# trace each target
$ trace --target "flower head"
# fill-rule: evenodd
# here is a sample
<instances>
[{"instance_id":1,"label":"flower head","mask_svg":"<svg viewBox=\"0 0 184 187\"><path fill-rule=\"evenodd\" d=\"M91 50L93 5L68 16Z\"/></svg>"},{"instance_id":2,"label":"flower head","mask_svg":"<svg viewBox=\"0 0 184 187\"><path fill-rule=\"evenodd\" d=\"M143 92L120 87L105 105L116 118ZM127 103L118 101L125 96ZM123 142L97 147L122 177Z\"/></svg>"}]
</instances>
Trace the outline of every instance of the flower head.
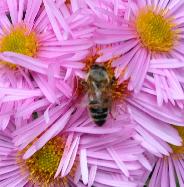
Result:
<instances>
[{"instance_id":1,"label":"flower head","mask_svg":"<svg viewBox=\"0 0 184 187\"><path fill-rule=\"evenodd\" d=\"M69 183L69 179L66 177L54 177L58 167L64 151L65 145L65 141L61 136L57 136L52 139L41 149L34 154L29 159L25 160L22 158L24 153L31 145L29 145L23 150L19 152L18 147L14 146L12 140L12 134L14 130L15 126L11 124L4 132L0 131L0 137L2 141L0 144L1 151L0 152L1 177L0 184L1 186L5 185L13 185L22 186L26 185L31 186L36 186L40 185L51 186L55 185L64 186ZM72 168L70 175L72 176L75 172L75 168Z\"/></svg>"},{"instance_id":2,"label":"flower head","mask_svg":"<svg viewBox=\"0 0 184 187\"><path fill-rule=\"evenodd\" d=\"M74 167L77 160L76 171L74 175L74 183L78 183L81 179L84 184L91 186L100 183L108 185L108 183L104 177L109 175L110 179L116 176L121 179L116 182L114 179L110 186L116 186L117 183L125 185L129 184L135 186L143 183L141 176L147 173L152 167L151 163L153 162L154 157L148 157L145 149L139 144L139 140L135 140L134 137L137 134L133 123L132 125L126 115L125 118L120 118L115 121L110 119L104 128L100 128L92 123L88 116L86 111L78 109L75 112L71 110L69 111L74 113L68 117L68 111L55 123L51 124L51 123L59 113L61 109L57 111L52 109L51 108L50 122L44 127L48 130L41 129L45 125L41 123L43 116L40 117L33 121L33 123L13 132L15 145L21 150L26 150L23 155L24 158L31 168L40 155L44 157L40 162L40 165L33 173L39 172L40 167L52 169L54 165L42 163L45 158L44 154L44 150L48 147L52 149L49 145L56 136L66 137L66 142L62 157L54 175L55 179L59 176L63 177L72 172L72 168ZM68 124L64 123L64 118L69 121ZM26 148L33 139L33 144ZM38 139L34 139L37 135ZM54 158L58 158L56 154ZM30 129L33 125L34 122L34 127ZM50 154L49 150L46 151ZM62 146L60 146L62 152Z\"/></svg>"},{"instance_id":3,"label":"flower head","mask_svg":"<svg viewBox=\"0 0 184 187\"><path fill-rule=\"evenodd\" d=\"M130 79L129 89L131 90L140 91L150 67L150 63L154 60L155 64L159 65L163 69L168 69L164 65L167 59L173 59L172 67L176 66L175 65L174 61L181 61L183 57L180 49L183 41L182 38L182 22L180 19L180 11L177 11L182 3L180 2L173 4L174 0L167 3L167 0L160 3L156 1L152 2L139 2L135 0L127 3L124 19L117 16L114 20L109 19L105 20L103 24L99 24L103 21L100 17L96 23L98 28L96 34L96 38L95 40L97 44L103 44L110 45L109 48L103 49L100 52L101 56L96 60L99 62L113 58L118 58L113 62L113 66L118 70L116 76L120 78L121 82L125 80ZM125 71L123 75L120 72Z\"/></svg>"},{"instance_id":4,"label":"flower head","mask_svg":"<svg viewBox=\"0 0 184 187\"><path fill-rule=\"evenodd\" d=\"M153 186L164 186L164 185L169 187L176 186L182 186L183 184L183 168L184 152L183 145L181 146L172 146L172 149L173 151L169 156L161 158L158 159L154 168L153 173L150 179L149 184L150 187ZM183 127L176 127L182 138L183 139L184 138L183 134L184 130Z\"/></svg>"},{"instance_id":5,"label":"flower head","mask_svg":"<svg viewBox=\"0 0 184 187\"><path fill-rule=\"evenodd\" d=\"M0 85L3 95L1 98L1 117L0 128L5 129L10 119L14 120L18 120L20 125L20 120L30 119L30 118L35 110L44 106L49 107L49 104L58 102L58 98L65 95L68 99L71 95L71 90L66 83L72 71L78 74L78 66L81 68L80 59L85 57L88 53L88 49L93 45L91 41L87 39L86 35L91 36L91 31L86 34L86 32L78 37L79 35L76 30L87 22L91 18L88 18L86 22L81 23L72 18L73 29L75 34L75 39L70 36L70 40L66 40L65 35L68 35L69 32L65 26L67 34L62 32L59 36L53 24L56 15L50 15L50 12L58 12L59 10L54 2L50 1L38 1L33 0L29 1L16 1L15 6L9 1L5 1L5 5L8 9L0 15L1 24L0 33L0 68L1 76ZM83 14L76 14L78 20ZM63 18L61 12L59 12L59 19ZM63 86L67 89L63 92ZM20 107L17 109L17 102ZM74 22L79 22L76 26ZM85 29L89 29L88 24ZM49 68L53 71L48 71Z\"/></svg>"}]
</instances>

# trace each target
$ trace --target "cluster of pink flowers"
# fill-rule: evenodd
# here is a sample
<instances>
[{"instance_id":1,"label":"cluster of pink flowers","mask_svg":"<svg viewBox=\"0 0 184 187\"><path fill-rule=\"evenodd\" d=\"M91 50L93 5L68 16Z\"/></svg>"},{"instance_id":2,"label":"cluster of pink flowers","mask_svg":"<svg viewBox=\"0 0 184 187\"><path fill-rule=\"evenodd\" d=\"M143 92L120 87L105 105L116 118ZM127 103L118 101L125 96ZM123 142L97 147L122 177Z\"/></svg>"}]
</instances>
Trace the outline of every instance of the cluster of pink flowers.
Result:
<instances>
[{"instance_id":1,"label":"cluster of pink flowers","mask_svg":"<svg viewBox=\"0 0 184 187\"><path fill-rule=\"evenodd\" d=\"M0 187L54 186L65 187L139 187L143 186L158 187L169 187L184 186L184 54L184 21L183 17L184 5L184 0L0 0L0 7ZM108 76L114 80L111 90L111 96L112 101L106 121L102 126L98 126L91 116L89 108L89 87L87 91L84 84L94 63L106 69Z\"/></svg>"}]
</instances>

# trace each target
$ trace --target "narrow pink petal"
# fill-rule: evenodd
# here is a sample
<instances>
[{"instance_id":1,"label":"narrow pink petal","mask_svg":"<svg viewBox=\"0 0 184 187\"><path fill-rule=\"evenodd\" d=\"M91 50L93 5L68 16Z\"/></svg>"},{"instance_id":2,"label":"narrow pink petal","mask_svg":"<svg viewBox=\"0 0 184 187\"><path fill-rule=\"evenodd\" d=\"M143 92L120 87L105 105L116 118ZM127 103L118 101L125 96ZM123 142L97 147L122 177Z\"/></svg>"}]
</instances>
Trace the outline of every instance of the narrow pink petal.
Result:
<instances>
[{"instance_id":1,"label":"narrow pink petal","mask_svg":"<svg viewBox=\"0 0 184 187\"><path fill-rule=\"evenodd\" d=\"M117 154L113 149L114 148L109 148L107 149L109 153L112 157L115 162L119 168L125 175L125 176L129 177L129 172L127 168L126 167L126 166L121 160Z\"/></svg>"},{"instance_id":2,"label":"narrow pink petal","mask_svg":"<svg viewBox=\"0 0 184 187\"><path fill-rule=\"evenodd\" d=\"M80 166L81 168L82 180L85 185L89 184L88 183L88 165L87 158L87 154L85 149L81 149L83 150L80 150Z\"/></svg>"},{"instance_id":3,"label":"narrow pink petal","mask_svg":"<svg viewBox=\"0 0 184 187\"><path fill-rule=\"evenodd\" d=\"M167 106L165 105L158 107L156 100L156 97L149 94L146 94L142 92L143 93L139 94L134 98L128 99L128 102L135 106L149 115L154 117L155 118L168 123L171 124L175 124L183 126L184 122L183 114L181 110L178 108L174 107L170 104L168 102Z\"/></svg>"},{"instance_id":4,"label":"narrow pink petal","mask_svg":"<svg viewBox=\"0 0 184 187\"><path fill-rule=\"evenodd\" d=\"M156 68L165 69L179 68L183 68L184 66L184 64L180 61L177 59L154 59L150 60L150 67L148 68L153 69L158 69Z\"/></svg>"},{"instance_id":5,"label":"narrow pink petal","mask_svg":"<svg viewBox=\"0 0 184 187\"><path fill-rule=\"evenodd\" d=\"M6 15L1 15L0 24L1 22L1 27L7 31L10 31L11 25L11 24ZM1 32L2 32L2 31L1 30ZM3 31L3 33L4 33L4 32Z\"/></svg>"},{"instance_id":6,"label":"narrow pink petal","mask_svg":"<svg viewBox=\"0 0 184 187\"><path fill-rule=\"evenodd\" d=\"M31 57L26 56L24 55L11 52L5 52L1 53L0 57L1 59L12 63L12 64L16 64L24 67L29 69L43 74L47 74L47 70L48 66L45 64L44 64L37 60Z\"/></svg>"},{"instance_id":7,"label":"narrow pink petal","mask_svg":"<svg viewBox=\"0 0 184 187\"><path fill-rule=\"evenodd\" d=\"M161 186L164 187L168 187L169 185L169 179L168 166L169 168L168 164L168 160L166 159L164 159L162 160L163 164L162 175L162 179L163 179L165 180L161 180Z\"/></svg>"},{"instance_id":8,"label":"narrow pink petal","mask_svg":"<svg viewBox=\"0 0 184 187\"><path fill-rule=\"evenodd\" d=\"M94 134L109 134L113 133L118 132L122 129L119 127L113 128L115 127L111 128L106 128L100 129L97 127L73 127L75 128L70 128L66 131L71 131L83 133Z\"/></svg>"},{"instance_id":9,"label":"narrow pink petal","mask_svg":"<svg viewBox=\"0 0 184 187\"><path fill-rule=\"evenodd\" d=\"M14 172L15 170L19 169L19 166L17 165L10 165L12 166L1 167L0 170L0 175L10 172Z\"/></svg>"},{"instance_id":10,"label":"narrow pink petal","mask_svg":"<svg viewBox=\"0 0 184 187\"><path fill-rule=\"evenodd\" d=\"M81 177L81 170L80 165L78 165L75 173L74 180L75 183L78 183Z\"/></svg>"},{"instance_id":11,"label":"narrow pink petal","mask_svg":"<svg viewBox=\"0 0 184 187\"><path fill-rule=\"evenodd\" d=\"M27 96L31 97L38 96L42 96L42 94L40 90L41 89L35 89L33 90L27 89L11 88L0 87L0 92L6 94L14 95L19 96Z\"/></svg>"},{"instance_id":12,"label":"narrow pink petal","mask_svg":"<svg viewBox=\"0 0 184 187\"><path fill-rule=\"evenodd\" d=\"M181 137L180 139L179 135L176 130L169 125L159 122L159 120L157 120L147 115L144 115L144 113L132 108L131 111L133 115L134 120L135 120L142 126L147 130L156 136L172 144L176 145L180 145L181 143Z\"/></svg>"},{"instance_id":13,"label":"narrow pink petal","mask_svg":"<svg viewBox=\"0 0 184 187\"><path fill-rule=\"evenodd\" d=\"M147 170L151 171L152 170L152 166L151 165L147 159L144 155L140 155L139 157L139 161Z\"/></svg>"},{"instance_id":14,"label":"narrow pink petal","mask_svg":"<svg viewBox=\"0 0 184 187\"><path fill-rule=\"evenodd\" d=\"M137 184L134 182L126 181L122 181L112 180L112 178L107 178L107 176L105 177L100 176L96 175L95 181L100 183L104 185L105 186L109 186L109 184L113 187L137 187Z\"/></svg>"},{"instance_id":15,"label":"narrow pink petal","mask_svg":"<svg viewBox=\"0 0 184 187\"><path fill-rule=\"evenodd\" d=\"M76 137L76 138L71 146L71 147L68 153L67 158L64 163L61 174L62 177L66 176L70 171L73 165L76 158L77 153L80 139L80 137Z\"/></svg>"},{"instance_id":16,"label":"narrow pink petal","mask_svg":"<svg viewBox=\"0 0 184 187\"><path fill-rule=\"evenodd\" d=\"M9 9L12 22L14 25L17 24L18 18L17 3L17 1L13 0L7 0L7 2Z\"/></svg>"},{"instance_id":17,"label":"narrow pink petal","mask_svg":"<svg viewBox=\"0 0 184 187\"><path fill-rule=\"evenodd\" d=\"M158 106L162 106L163 100L163 96L162 91L160 87L160 83L161 81L159 76L157 75L154 76L155 80L156 92L157 96L157 100Z\"/></svg>"},{"instance_id":18,"label":"narrow pink petal","mask_svg":"<svg viewBox=\"0 0 184 187\"><path fill-rule=\"evenodd\" d=\"M182 176L183 172L183 168L181 172L180 170L180 164L177 158L176 160L174 159L172 159L173 163L174 163L175 169L179 183L180 186L184 186L184 180Z\"/></svg>"},{"instance_id":19,"label":"narrow pink petal","mask_svg":"<svg viewBox=\"0 0 184 187\"><path fill-rule=\"evenodd\" d=\"M55 103L57 101L57 97L53 89L52 91L52 88L50 88L47 81L45 77L42 77L42 76L35 73L32 73L33 76L35 81L43 93L46 97L51 103Z\"/></svg>"},{"instance_id":20,"label":"narrow pink petal","mask_svg":"<svg viewBox=\"0 0 184 187\"><path fill-rule=\"evenodd\" d=\"M65 160L66 159L72 143L73 143L73 141L74 133L70 133L67 138L67 139L64 150L62 157L60 160L60 162L54 177L55 178L58 176L61 171L64 164Z\"/></svg>"},{"instance_id":21,"label":"narrow pink petal","mask_svg":"<svg viewBox=\"0 0 184 187\"><path fill-rule=\"evenodd\" d=\"M179 1L174 5L176 6L172 7L173 8L169 11L167 15L169 17L174 15L172 14L174 14L178 11L179 11L183 8L184 4L184 2L183 1Z\"/></svg>"},{"instance_id":22,"label":"narrow pink petal","mask_svg":"<svg viewBox=\"0 0 184 187\"><path fill-rule=\"evenodd\" d=\"M161 169L162 165L161 167L162 164L161 163L162 159L159 159L156 164L155 169L154 167L154 171L149 184L149 187L153 187L157 186L156 181L158 176L159 179L160 177L158 174Z\"/></svg>"},{"instance_id":23,"label":"narrow pink petal","mask_svg":"<svg viewBox=\"0 0 184 187\"><path fill-rule=\"evenodd\" d=\"M70 86L64 81L59 81L57 85L56 83L57 88L68 98L70 98L72 95L72 90Z\"/></svg>"},{"instance_id":24,"label":"narrow pink petal","mask_svg":"<svg viewBox=\"0 0 184 187\"><path fill-rule=\"evenodd\" d=\"M65 126L69 120L72 112L73 112L73 108L70 108L58 121L39 138L37 142L30 147L25 153L23 157L23 159L26 159L32 156L35 152L43 147L51 138L55 136L59 133L61 132L61 131Z\"/></svg>"},{"instance_id":25,"label":"narrow pink petal","mask_svg":"<svg viewBox=\"0 0 184 187\"><path fill-rule=\"evenodd\" d=\"M93 167L92 165L89 172L89 176L88 187L91 187L93 184L94 183L97 171L97 165L93 165Z\"/></svg>"},{"instance_id":26,"label":"narrow pink petal","mask_svg":"<svg viewBox=\"0 0 184 187\"><path fill-rule=\"evenodd\" d=\"M18 13L18 22L20 23L22 20L23 16L24 6L25 0L19 0Z\"/></svg>"},{"instance_id":27,"label":"narrow pink petal","mask_svg":"<svg viewBox=\"0 0 184 187\"><path fill-rule=\"evenodd\" d=\"M142 70L141 76L137 85L135 89L135 93L136 91L138 93L141 89L143 83L146 76L146 74L149 68L150 62L149 64L151 54L149 52L147 55L147 59L145 61L143 66L141 67L144 67Z\"/></svg>"},{"instance_id":28,"label":"narrow pink petal","mask_svg":"<svg viewBox=\"0 0 184 187\"><path fill-rule=\"evenodd\" d=\"M63 37L62 35L58 24L57 22L58 20L67 33L71 31L70 30L68 26L63 17L59 11L55 6L54 2L49 0L44 0L43 3L44 1L45 8L49 18L52 25L52 27L55 33L58 40L60 41L64 38ZM61 19L58 19L59 18Z\"/></svg>"},{"instance_id":29,"label":"narrow pink petal","mask_svg":"<svg viewBox=\"0 0 184 187\"><path fill-rule=\"evenodd\" d=\"M135 38L135 36L131 34L127 35L129 34L125 35L117 36L104 37L100 37L95 39L95 42L98 44L106 44L120 42L133 39Z\"/></svg>"},{"instance_id":30,"label":"narrow pink petal","mask_svg":"<svg viewBox=\"0 0 184 187\"><path fill-rule=\"evenodd\" d=\"M38 0L36 1L32 0L28 0L27 3L27 8L25 18L24 20L25 22L29 27L31 29L33 26L34 21L36 16L37 16L39 10L42 3L42 0Z\"/></svg>"}]
</instances>

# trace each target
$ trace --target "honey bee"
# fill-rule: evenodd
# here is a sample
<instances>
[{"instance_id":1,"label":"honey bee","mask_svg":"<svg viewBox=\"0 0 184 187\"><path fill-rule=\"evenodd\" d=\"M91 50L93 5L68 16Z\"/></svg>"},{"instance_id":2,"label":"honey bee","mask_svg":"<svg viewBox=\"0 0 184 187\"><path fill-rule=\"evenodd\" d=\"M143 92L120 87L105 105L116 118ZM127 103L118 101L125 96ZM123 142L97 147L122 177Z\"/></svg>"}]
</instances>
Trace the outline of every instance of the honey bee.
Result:
<instances>
[{"instance_id":1,"label":"honey bee","mask_svg":"<svg viewBox=\"0 0 184 187\"><path fill-rule=\"evenodd\" d=\"M112 99L111 94L111 90L112 80L111 80L105 67L95 64L91 66L91 67L88 74L87 79L88 95L88 108L91 116L95 124L99 125L97 126L102 126L106 121L109 111L111 107Z\"/></svg>"}]
</instances>

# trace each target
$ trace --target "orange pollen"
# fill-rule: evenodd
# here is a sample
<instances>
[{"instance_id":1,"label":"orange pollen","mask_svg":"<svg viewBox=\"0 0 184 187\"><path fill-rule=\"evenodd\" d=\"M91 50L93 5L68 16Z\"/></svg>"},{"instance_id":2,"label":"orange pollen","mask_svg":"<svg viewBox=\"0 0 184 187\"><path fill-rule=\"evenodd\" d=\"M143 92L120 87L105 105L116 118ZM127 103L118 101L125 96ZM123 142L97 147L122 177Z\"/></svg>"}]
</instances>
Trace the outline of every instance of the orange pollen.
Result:
<instances>
[{"instance_id":1,"label":"orange pollen","mask_svg":"<svg viewBox=\"0 0 184 187\"><path fill-rule=\"evenodd\" d=\"M122 101L129 96L130 96L130 91L128 90L128 86L129 80L124 81L123 83L119 84L118 79L115 79L113 82L111 89L112 96L112 100L115 101L120 101L120 100ZM113 79L115 77L114 74L115 69L111 66L112 61L107 61L109 62L105 62L104 65L109 75L110 79Z\"/></svg>"}]
</instances>

